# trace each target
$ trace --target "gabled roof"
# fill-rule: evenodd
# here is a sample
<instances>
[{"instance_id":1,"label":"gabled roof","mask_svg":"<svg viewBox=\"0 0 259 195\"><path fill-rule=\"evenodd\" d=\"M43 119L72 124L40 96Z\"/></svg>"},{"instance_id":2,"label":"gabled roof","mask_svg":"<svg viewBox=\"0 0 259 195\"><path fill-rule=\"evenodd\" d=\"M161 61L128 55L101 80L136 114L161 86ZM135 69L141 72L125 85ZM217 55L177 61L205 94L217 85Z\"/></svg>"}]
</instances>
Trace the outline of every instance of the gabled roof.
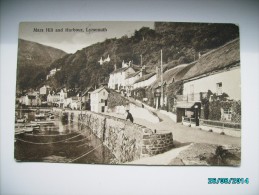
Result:
<instances>
[{"instance_id":1,"label":"gabled roof","mask_svg":"<svg viewBox=\"0 0 259 195\"><path fill-rule=\"evenodd\" d=\"M205 74L225 69L226 68L233 66L240 66L240 54L239 39L234 39L236 40L231 41L224 45L205 54L201 56L199 60L197 62L186 74L183 79L189 79Z\"/></svg>"},{"instance_id":2,"label":"gabled roof","mask_svg":"<svg viewBox=\"0 0 259 195\"><path fill-rule=\"evenodd\" d=\"M99 88L89 93L93 94L101 92L102 90L106 90L109 94L109 89L106 88L106 87L103 87Z\"/></svg>"},{"instance_id":3,"label":"gabled roof","mask_svg":"<svg viewBox=\"0 0 259 195\"><path fill-rule=\"evenodd\" d=\"M93 91L94 91L94 90L93 86L89 86L91 87L88 87L83 91L82 96L85 96L88 92Z\"/></svg>"}]
</instances>

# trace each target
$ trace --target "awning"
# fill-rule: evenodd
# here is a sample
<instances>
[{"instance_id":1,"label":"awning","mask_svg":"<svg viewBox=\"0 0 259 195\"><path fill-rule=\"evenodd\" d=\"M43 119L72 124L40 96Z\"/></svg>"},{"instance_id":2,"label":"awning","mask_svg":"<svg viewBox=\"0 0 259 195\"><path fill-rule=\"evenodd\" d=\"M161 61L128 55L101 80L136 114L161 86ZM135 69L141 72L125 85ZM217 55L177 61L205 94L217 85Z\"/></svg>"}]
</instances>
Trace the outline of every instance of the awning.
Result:
<instances>
[{"instance_id":1,"label":"awning","mask_svg":"<svg viewBox=\"0 0 259 195\"><path fill-rule=\"evenodd\" d=\"M176 107L179 108L186 108L184 109L192 108L194 106L195 102L180 102L176 104Z\"/></svg>"}]
</instances>

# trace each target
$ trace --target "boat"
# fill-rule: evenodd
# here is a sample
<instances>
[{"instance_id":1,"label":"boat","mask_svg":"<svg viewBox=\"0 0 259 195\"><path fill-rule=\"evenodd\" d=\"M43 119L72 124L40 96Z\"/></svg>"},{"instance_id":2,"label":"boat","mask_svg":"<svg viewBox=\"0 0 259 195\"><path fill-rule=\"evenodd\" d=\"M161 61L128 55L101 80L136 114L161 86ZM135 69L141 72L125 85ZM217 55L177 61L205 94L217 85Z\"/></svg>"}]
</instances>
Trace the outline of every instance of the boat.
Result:
<instances>
[{"instance_id":1,"label":"boat","mask_svg":"<svg viewBox=\"0 0 259 195\"><path fill-rule=\"evenodd\" d=\"M44 113L36 113L35 116L35 121L47 120L46 119L46 117Z\"/></svg>"},{"instance_id":2,"label":"boat","mask_svg":"<svg viewBox=\"0 0 259 195\"><path fill-rule=\"evenodd\" d=\"M52 125L55 123L52 121L47 120L47 115L46 115L43 113L39 112L39 109L35 115L35 120L30 122L31 124L38 125Z\"/></svg>"},{"instance_id":3,"label":"boat","mask_svg":"<svg viewBox=\"0 0 259 195\"><path fill-rule=\"evenodd\" d=\"M19 118L15 120L17 121L15 122L20 123L24 123L28 120L25 118Z\"/></svg>"},{"instance_id":4,"label":"boat","mask_svg":"<svg viewBox=\"0 0 259 195\"><path fill-rule=\"evenodd\" d=\"M33 127L25 127L24 130L25 133L29 133L33 132Z\"/></svg>"},{"instance_id":5,"label":"boat","mask_svg":"<svg viewBox=\"0 0 259 195\"><path fill-rule=\"evenodd\" d=\"M32 124L28 124L27 123L26 128L31 128L34 130L32 131L39 130L40 129L40 125L36 124L34 124L30 123Z\"/></svg>"},{"instance_id":6,"label":"boat","mask_svg":"<svg viewBox=\"0 0 259 195\"><path fill-rule=\"evenodd\" d=\"M55 118L54 115L55 114L49 114L49 115L48 119L51 120L53 120Z\"/></svg>"},{"instance_id":7,"label":"boat","mask_svg":"<svg viewBox=\"0 0 259 195\"><path fill-rule=\"evenodd\" d=\"M15 122L18 123L26 123L27 121L27 116L23 114L22 113L21 109L19 113L17 112L16 111Z\"/></svg>"},{"instance_id":8,"label":"boat","mask_svg":"<svg viewBox=\"0 0 259 195\"><path fill-rule=\"evenodd\" d=\"M54 125L54 121L50 121L44 120L46 121L33 121L29 122L32 124L41 125Z\"/></svg>"},{"instance_id":9,"label":"boat","mask_svg":"<svg viewBox=\"0 0 259 195\"><path fill-rule=\"evenodd\" d=\"M15 135L20 134L26 133L30 133L33 132L33 127L28 126L16 125L15 128Z\"/></svg>"}]
</instances>

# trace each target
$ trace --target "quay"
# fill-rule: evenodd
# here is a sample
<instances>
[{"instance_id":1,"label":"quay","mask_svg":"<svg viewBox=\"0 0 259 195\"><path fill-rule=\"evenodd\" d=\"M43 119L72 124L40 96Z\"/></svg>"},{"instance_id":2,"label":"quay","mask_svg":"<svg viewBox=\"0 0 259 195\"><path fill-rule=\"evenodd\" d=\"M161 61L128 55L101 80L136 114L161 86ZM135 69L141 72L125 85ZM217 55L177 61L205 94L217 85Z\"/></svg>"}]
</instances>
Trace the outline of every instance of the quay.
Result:
<instances>
[{"instance_id":1,"label":"quay","mask_svg":"<svg viewBox=\"0 0 259 195\"><path fill-rule=\"evenodd\" d=\"M173 137L172 132L164 132L156 133L152 130L146 127L139 124L129 122L124 119L118 118L116 117L98 113L99 114L88 111L81 111L69 110L61 111L63 109L53 108L53 112L62 116L62 112L67 112L69 119L72 113L73 119L88 126L97 137L102 140L104 145L109 149L116 158L119 163L123 163L133 161L145 157L156 155L167 151L173 148Z\"/></svg>"}]
</instances>

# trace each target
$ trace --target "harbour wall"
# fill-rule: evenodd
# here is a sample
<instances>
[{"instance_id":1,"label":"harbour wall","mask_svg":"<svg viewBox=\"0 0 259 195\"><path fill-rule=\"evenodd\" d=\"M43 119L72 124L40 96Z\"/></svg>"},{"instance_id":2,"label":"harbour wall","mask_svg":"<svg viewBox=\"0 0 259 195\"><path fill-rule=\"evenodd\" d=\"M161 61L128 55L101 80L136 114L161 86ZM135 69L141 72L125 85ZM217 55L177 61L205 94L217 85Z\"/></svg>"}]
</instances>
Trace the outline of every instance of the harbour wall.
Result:
<instances>
[{"instance_id":1,"label":"harbour wall","mask_svg":"<svg viewBox=\"0 0 259 195\"><path fill-rule=\"evenodd\" d=\"M155 133L150 129L146 127L127 121L126 120L103 114L90 112L91 111L81 111L66 110L69 114L69 119L72 112L74 116L74 121L78 120L80 122L88 126L97 137L103 141L104 145L108 147L109 149L114 155L119 163L129 162L135 160L145 157L147 157L162 153L169 150L173 147L173 136L171 132L159 133ZM60 109L54 108L54 111L59 113L64 112Z\"/></svg>"}]
</instances>

